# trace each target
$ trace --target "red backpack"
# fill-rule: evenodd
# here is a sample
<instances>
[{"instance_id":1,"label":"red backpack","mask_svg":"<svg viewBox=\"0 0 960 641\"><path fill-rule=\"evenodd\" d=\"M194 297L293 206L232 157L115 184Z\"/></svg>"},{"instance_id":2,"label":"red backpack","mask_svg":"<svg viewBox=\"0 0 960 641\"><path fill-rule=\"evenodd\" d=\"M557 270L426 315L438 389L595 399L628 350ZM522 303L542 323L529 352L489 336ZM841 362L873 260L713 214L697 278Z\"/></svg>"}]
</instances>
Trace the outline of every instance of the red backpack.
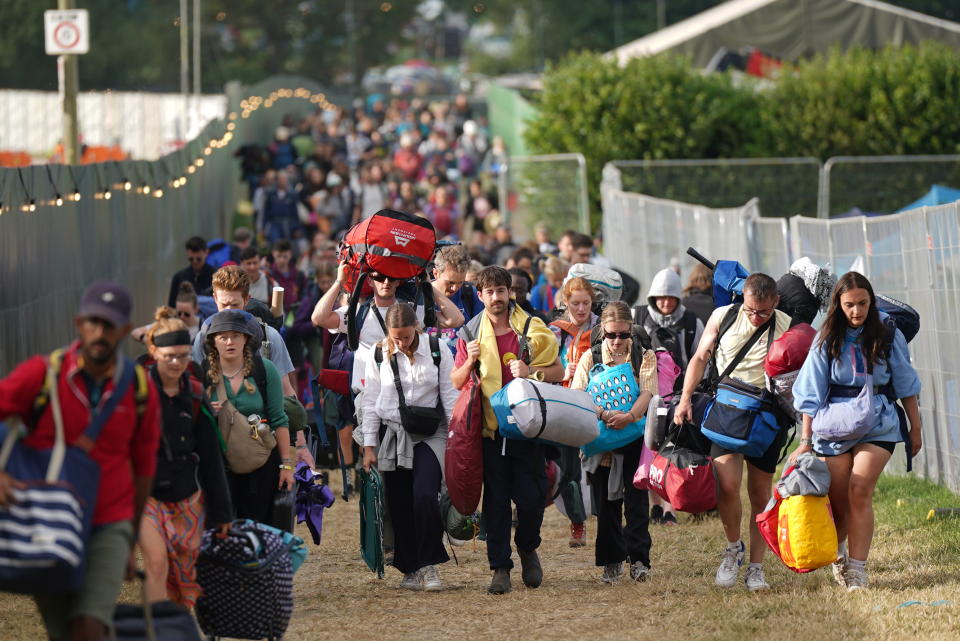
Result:
<instances>
[{"instance_id":1,"label":"red backpack","mask_svg":"<svg viewBox=\"0 0 960 641\"><path fill-rule=\"evenodd\" d=\"M338 249L338 259L350 266L348 282L344 285L351 293L347 316L348 334L348 346L353 350L357 349L359 330L356 321L356 311L361 298L373 294L369 287L364 288L368 274L375 272L397 280L414 280L422 293L425 310L425 325L436 325L433 307L432 288L426 276L426 268L431 262L436 249L436 232L429 220L403 212L387 209L383 209L349 229Z\"/></svg>"}]
</instances>

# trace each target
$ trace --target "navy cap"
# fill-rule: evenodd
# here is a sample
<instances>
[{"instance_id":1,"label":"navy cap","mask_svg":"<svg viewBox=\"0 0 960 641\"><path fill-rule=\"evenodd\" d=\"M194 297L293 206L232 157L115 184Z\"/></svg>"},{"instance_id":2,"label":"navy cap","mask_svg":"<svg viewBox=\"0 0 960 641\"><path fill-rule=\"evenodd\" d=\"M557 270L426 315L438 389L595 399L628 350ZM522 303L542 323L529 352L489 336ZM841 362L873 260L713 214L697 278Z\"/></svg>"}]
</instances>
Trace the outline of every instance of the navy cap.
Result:
<instances>
[{"instance_id":1,"label":"navy cap","mask_svg":"<svg viewBox=\"0 0 960 641\"><path fill-rule=\"evenodd\" d=\"M132 304L130 295L126 288L112 281L96 281L86 288L81 299L78 314L81 318L99 318L107 321L116 327L123 327L129 323Z\"/></svg>"}]
</instances>

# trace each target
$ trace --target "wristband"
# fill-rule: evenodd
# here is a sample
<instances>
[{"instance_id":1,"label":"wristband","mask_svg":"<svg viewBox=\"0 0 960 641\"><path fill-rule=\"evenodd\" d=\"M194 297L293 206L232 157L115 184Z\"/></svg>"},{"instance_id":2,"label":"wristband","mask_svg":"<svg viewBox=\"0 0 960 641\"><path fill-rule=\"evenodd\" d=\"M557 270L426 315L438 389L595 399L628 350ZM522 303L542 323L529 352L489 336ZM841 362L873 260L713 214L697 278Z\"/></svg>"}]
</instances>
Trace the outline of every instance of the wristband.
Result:
<instances>
[{"instance_id":1,"label":"wristband","mask_svg":"<svg viewBox=\"0 0 960 641\"><path fill-rule=\"evenodd\" d=\"M293 461L293 459L289 457L287 457L281 459L281 463L287 464L291 464Z\"/></svg>"},{"instance_id":2,"label":"wristband","mask_svg":"<svg viewBox=\"0 0 960 641\"><path fill-rule=\"evenodd\" d=\"M812 446L812 439L810 438L803 438L803 437L799 439L799 445L802 446Z\"/></svg>"},{"instance_id":3,"label":"wristband","mask_svg":"<svg viewBox=\"0 0 960 641\"><path fill-rule=\"evenodd\" d=\"M281 464L278 466L280 470L286 470L293 471L294 469L292 465L286 464Z\"/></svg>"},{"instance_id":4,"label":"wristband","mask_svg":"<svg viewBox=\"0 0 960 641\"><path fill-rule=\"evenodd\" d=\"M298 450L303 449L307 449L307 446L305 445L297 445L296 448Z\"/></svg>"}]
</instances>

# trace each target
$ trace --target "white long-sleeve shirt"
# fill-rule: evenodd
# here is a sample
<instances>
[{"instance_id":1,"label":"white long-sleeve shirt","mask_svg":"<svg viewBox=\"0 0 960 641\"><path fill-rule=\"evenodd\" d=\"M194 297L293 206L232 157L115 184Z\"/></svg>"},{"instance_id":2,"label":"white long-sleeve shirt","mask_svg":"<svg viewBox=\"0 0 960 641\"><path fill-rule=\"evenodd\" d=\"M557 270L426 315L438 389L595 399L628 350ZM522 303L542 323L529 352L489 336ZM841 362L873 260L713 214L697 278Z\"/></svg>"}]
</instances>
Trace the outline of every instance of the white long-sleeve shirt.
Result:
<instances>
[{"instance_id":1,"label":"white long-sleeve shirt","mask_svg":"<svg viewBox=\"0 0 960 641\"><path fill-rule=\"evenodd\" d=\"M428 335L420 333L418 346L411 361L405 354L398 354L397 360L401 384L407 406L435 407L439 393L445 415L449 424L454 406L459 395L450 378L453 367L453 355L441 342L439 374L433 362ZM363 420L362 429L365 446L377 446L379 428L382 421L400 422L400 404L388 353L384 352L384 359L378 369L372 354L366 365L363 401Z\"/></svg>"}]
</instances>

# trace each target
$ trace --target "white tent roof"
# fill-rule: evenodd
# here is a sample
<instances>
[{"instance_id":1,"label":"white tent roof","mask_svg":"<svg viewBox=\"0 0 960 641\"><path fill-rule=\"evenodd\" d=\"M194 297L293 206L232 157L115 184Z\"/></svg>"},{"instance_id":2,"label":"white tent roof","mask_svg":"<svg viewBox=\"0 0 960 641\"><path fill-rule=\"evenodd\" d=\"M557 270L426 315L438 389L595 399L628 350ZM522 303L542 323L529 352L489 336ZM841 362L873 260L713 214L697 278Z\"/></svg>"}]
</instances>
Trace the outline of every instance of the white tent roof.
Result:
<instances>
[{"instance_id":1,"label":"white tent roof","mask_svg":"<svg viewBox=\"0 0 960 641\"><path fill-rule=\"evenodd\" d=\"M745 46L753 46L782 59L793 60L825 50L836 43L845 48L858 44L870 47L880 47L889 43L898 45L932 39L960 48L960 24L940 19L875 0L731 0L615 49L609 55L615 55L621 65L631 58L649 56L672 50L692 56L697 66L705 66L719 48L738 49Z\"/></svg>"}]
</instances>

